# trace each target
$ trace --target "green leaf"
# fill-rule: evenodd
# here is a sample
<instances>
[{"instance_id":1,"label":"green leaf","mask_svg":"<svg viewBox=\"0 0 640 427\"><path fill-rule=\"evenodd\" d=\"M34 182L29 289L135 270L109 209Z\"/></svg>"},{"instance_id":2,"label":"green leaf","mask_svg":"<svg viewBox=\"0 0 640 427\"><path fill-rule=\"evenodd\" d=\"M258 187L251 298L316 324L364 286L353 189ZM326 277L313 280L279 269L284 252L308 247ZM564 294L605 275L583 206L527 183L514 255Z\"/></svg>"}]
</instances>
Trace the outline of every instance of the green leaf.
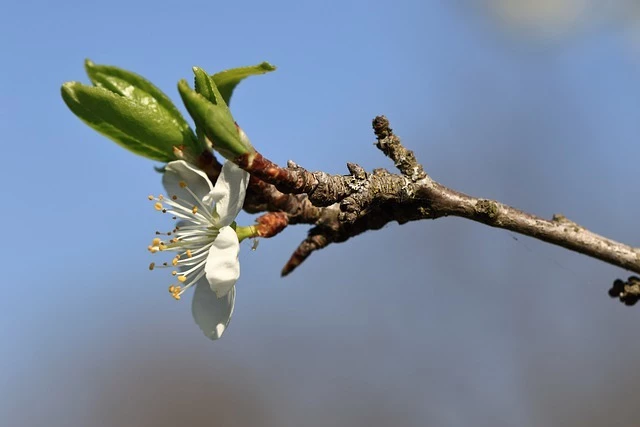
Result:
<instances>
[{"instance_id":1,"label":"green leaf","mask_svg":"<svg viewBox=\"0 0 640 427\"><path fill-rule=\"evenodd\" d=\"M199 144L195 135L186 121L180 112L166 94L145 78L137 74L114 66L97 65L88 59L85 62L85 69L92 83L98 87L103 87L113 92L156 111L166 120L173 120L175 125L179 127L184 135L184 144L197 149Z\"/></svg>"},{"instance_id":2,"label":"green leaf","mask_svg":"<svg viewBox=\"0 0 640 427\"><path fill-rule=\"evenodd\" d=\"M228 108L216 85L211 76L202 69L198 67L193 67L194 76L194 83L195 91L203 96L213 104L220 105Z\"/></svg>"},{"instance_id":3,"label":"green leaf","mask_svg":"<svg viewBox=\"0 0 640 427\"><path fill-rule=\"evenodd\" d=\"M237 126L226 104L222 98L213 80L201 69L194 67L194 73L196 77L196 84L201 92L199 93L190 88L187 82L182 79L178 84L178 89L186 107L199 129L203 131L206 136L211 142L216 150L226 158L232 160L241 155L255 151L250 143L241 136Z\"/></svg>"},{"instance_id":4,"label":"green leaf","mask_svg":"<svg viewBox=\"0 0 640 427\"><path fill-rule=\"evenodd\" d=\"M167 115L156 108L150 108L131 99L115 93L104 87L97 87L87 86L77 82L67 82L61 88L62 98L71 111L88 125L130 151L145 157L162 162L166 162L176 159L173 155L173 147L188 143L181 128L172 120L167 120Z\"/></svg>"},{"instance_id":5,"label":"green leaf","mask_svg":"<svg viewBox=\"0 0 640 427\"><path fill-rule=\"evenodd\" d=\"M217 73L212 76L213 80L226 104L228 104L235 88L240 81L250 76L264 74L276 70L276 67L267 62L262 62L262 63L252 66L243 67L230 69Z\"/></svg>"}]
</instances>

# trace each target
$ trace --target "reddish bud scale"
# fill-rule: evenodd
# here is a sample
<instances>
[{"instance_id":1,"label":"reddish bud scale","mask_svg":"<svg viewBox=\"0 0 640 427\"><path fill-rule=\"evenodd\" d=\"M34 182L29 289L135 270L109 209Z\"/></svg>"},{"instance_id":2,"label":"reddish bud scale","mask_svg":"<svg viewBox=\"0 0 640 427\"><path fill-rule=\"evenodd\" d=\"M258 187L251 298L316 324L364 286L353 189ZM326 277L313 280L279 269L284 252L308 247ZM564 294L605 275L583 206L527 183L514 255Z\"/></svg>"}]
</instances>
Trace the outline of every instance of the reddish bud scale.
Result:
<instances>
[{"instance_id":1,"label":"reddish bud scale","mask_svg":"<svg viewBox=\"0 0 640 427\"><path fill-rule=\"evenodd\" d=\"M280 167L263 156L259 152L243 154L235 159L234 162L243 169L251 174L264 181L273 184L281 191L285 193L310 193L317 184L313 175L303 169L295 170Z\"/></svg>"},{"instance_id":2,"label":"reddish bud scale","mask_svg":"<svg viewBox=\"0 0 640 427\"><path fill-rule=\"evenodd\" d=\"M259 237L267 238L272 237L277 234L281 232L289 223L287 214L283 212L270 212L264 215L263 215L257 219L257 229Z\"/></svg>"}]
</instances>

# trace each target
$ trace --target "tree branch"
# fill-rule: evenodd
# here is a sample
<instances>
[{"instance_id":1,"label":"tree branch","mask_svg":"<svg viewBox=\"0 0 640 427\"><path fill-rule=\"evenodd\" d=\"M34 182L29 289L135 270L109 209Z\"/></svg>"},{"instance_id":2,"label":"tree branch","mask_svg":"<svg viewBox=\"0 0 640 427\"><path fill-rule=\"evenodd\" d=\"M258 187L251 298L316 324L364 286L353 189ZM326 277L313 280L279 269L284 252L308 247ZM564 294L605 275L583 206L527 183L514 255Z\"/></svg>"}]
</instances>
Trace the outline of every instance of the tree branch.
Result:
<instances>
[{"instance_id":1,"label":"tree branch","mask_svg":"<svg viewBox=\"0 0 640 427\"><path fill-rule=\"evenodd\" d=\"M284 169L259 154L238 157L235 162L251 174L255 182L252 186L265 200L265 204L257 206L266 210L281 210L287 213L290 223L311 223L315 225L284 267L281 274L287 275L303 262L310 254L331 244L345 241L365 231L378 229L393 220L401 224L412 221L450 216L457 216L538 239L606 262L640 274L640 249L601 236L558 214L549 220L522 211L494 200L473 197L449 188L433 180L424 170L412 151L405 148L389 126L388 120L382 115L373 120L374 132L377 138L376 146L393 161L401 174L393 174L383 169L376 169L370 174L356 164L348 163L349 175L332 175L322 172L310 172L290 161ZM616 281L610 291L626 303L637 301L640 294L639 280L629 278L628 282Z\"/></svg>"}]
</instances>

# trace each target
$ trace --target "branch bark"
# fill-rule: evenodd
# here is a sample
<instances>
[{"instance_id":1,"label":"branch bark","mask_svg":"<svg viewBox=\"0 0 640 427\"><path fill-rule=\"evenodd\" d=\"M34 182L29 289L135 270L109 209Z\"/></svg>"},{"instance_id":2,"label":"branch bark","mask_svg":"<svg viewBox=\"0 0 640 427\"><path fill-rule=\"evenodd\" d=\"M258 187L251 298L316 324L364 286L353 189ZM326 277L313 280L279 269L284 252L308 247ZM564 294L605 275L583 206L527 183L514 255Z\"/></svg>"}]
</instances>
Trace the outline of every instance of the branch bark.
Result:
<instances>
[{"instance_id":1,"label":"branch bark","mask_svg":"<svg viewBox=\"0 0 640 427\"><path fill-rule=\"evenodd\" d=\"M378 229L393 220L401 224L412 221L450 216L457 216L531 237L578 252L640 274L640 249L601 236L558 214L548 220L493 200L470 196L449 188L432 179L417 160L413 152L404 147L384 116L373 119L373 128L377 139L376 146L393 161L400 173L393 174L383 169L376 169L370 174L356 164L348 163L349 175L332 175L322 172L310 172L292 162L282 168L259 154L239 157L233 161L250 173L255 181L253 186L266 201L260 208L267 210L281 210L288 214L289 223L314 223L307 237L299 246L283 269L282 274L287 275L303 262L310 254L331 244L345 241L365 231Z\"/></svg>"}]
</instances>

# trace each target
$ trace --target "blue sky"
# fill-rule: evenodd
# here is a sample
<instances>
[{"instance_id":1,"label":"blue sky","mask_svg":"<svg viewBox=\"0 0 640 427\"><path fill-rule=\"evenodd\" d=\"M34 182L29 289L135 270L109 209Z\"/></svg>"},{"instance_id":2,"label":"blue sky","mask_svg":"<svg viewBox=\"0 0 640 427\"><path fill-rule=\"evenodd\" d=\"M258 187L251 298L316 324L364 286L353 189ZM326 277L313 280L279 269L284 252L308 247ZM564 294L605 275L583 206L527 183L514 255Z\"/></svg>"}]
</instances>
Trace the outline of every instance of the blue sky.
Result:
<instances>
[{"instance_id":1,"label":"blue sky","mask_svg":"<svg viewBox=\"0 0 640 427\"><path fill-rule=\"evenodd\" d=\"M262 241L256 253L243 246L236 312L225 338L212 344L192 322L189 303L175 303L166 292L166 276L146 270L151 259L146 249L154 230L169 226L150 206L145 196L160 192L160 178L150 161L133 156L82 124L67 110L58 93L63 81L84 80L83 59L120 66L144 75L178 102L176 83L198 65L211 72L268 60L279 70L244 81L233 96L232 112L260 152L280 164L290 158L309 169L346 174L345 162L355 162L368 169L393 166L372 146L371 118L383 113L436 180L470 194L494 198L548 218L557 211L601 234L639 246L637 170L640 100L640 58L627 21L616 19L590 21L558 38L515 30L481 7L465 2L228 2L155 3L135 0L104 3L27 1L7 4L0 19L0 45L4 59L0 72L0 126L5 156L0 175L6 188L1 218L4 226L5 296L0 302L0 355L1 425L198 425L377 425L604 425L615 410L617 425L633 425L636 410L618 404L638 388L639 378L630 367L640 352L634 333L640 314L607 298L608 284L627 272L529 239L454 218L386 227L316 253L293 275L281 280L279 271L307 230L296 226L274 239Z\"/></svg>"}]
</instances>

